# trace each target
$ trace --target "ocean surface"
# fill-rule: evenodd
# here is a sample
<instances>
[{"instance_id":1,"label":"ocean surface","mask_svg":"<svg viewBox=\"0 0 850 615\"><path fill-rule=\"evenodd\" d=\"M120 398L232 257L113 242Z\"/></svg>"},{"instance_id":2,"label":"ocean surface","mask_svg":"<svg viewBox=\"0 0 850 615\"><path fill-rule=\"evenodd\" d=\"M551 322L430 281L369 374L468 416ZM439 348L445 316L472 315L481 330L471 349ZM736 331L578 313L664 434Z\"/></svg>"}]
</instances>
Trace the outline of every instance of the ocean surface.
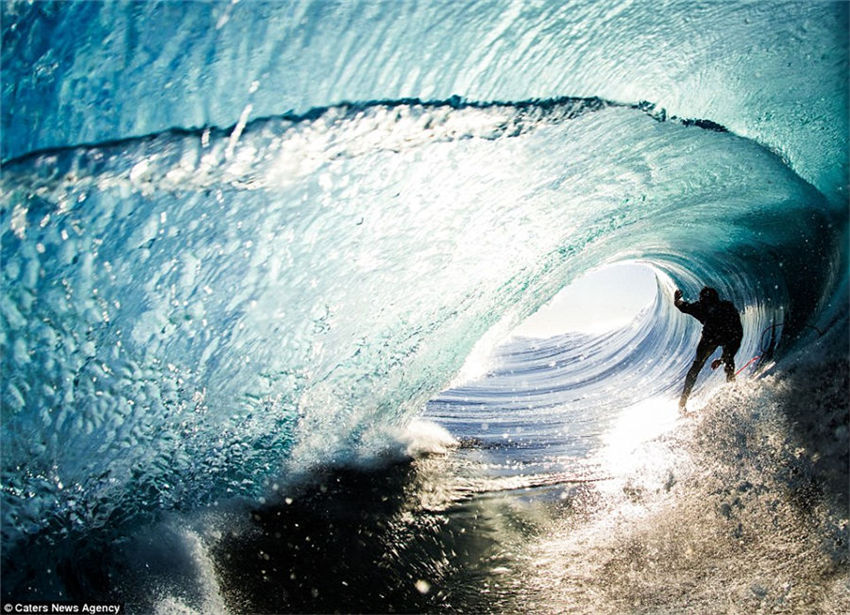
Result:
<instances>
[{"instance_id":1,"label":"ocean surface","mask_svg":"<svg viewBox=\"0 0 850 615\"><path fill-rule=\"evenodd\" d=\"M27 2L3 0L0 161L0 456L0 597L5 605L37 601L118 601L131 613L442 612L475 613L844 613L850 610L850 498L848 276L848 4L844 2L512 1ZM512 333L576 279L624 262L652 270L653 299L629 322L608 330L572 331L532 338ZM703 285L714 286L740 309L744 328L736 383L705 367L685 415L676 403L700 333L698 323L674 309L674 289L694 299Z\"/></svg>"}]
</instances>

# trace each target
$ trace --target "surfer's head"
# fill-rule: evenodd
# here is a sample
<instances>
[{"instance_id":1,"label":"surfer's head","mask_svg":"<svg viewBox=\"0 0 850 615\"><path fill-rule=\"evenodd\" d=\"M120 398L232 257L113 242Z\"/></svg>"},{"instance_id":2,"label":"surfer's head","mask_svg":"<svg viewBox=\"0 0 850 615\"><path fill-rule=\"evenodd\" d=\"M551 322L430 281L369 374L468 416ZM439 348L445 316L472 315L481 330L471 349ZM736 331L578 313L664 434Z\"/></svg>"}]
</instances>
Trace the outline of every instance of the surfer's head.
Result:
<instances>
[{"instance_id":1,"label":"surfer's head","mask_svg":"<svg viewBox=\"0 0 850 615\"><path fill-rule=\"evenodd\" d=\"M717 290L713 288L709 287L703 287L699 294L700 301L707 304L711 304L719 302L719 295Z\"/></svg>"}]
</instances>

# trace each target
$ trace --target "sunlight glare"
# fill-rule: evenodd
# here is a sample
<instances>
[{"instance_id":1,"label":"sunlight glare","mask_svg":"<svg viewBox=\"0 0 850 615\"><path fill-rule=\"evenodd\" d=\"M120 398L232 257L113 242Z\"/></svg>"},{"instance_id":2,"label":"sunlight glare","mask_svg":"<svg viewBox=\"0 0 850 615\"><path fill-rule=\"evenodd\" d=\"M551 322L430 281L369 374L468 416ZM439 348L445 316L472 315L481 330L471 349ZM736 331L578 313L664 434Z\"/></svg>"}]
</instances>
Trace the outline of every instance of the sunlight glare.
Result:
<instances>
[{"instance_id":1,"label":"sunlight glare","mask_svg":"<svg viewBox=\"0 0 850 615\"><path fill-rule=\"evenodd\" d=\"M677 400L667 397L652 397L623 410L612 428L603 438L604 444L601 453L601 461L611 474L617 476L629 475L643 467L650 467L655 471L665 469L673 461L665 458L663 447L649 446L652 442L673 429L680 417Z\"/></svg>"}]
</instances>

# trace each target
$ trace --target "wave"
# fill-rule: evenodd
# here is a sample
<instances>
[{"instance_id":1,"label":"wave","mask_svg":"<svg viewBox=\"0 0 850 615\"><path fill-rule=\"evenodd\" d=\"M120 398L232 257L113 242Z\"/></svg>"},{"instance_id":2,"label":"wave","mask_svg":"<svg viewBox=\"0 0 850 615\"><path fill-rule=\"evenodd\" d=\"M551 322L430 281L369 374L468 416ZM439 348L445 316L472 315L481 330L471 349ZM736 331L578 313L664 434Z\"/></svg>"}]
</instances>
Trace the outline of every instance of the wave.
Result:
<instances>
[{"instance_id":1,"label":"wave","mask_svg":"<svg viewBox=\"0 0 850 615\"><path fill-rule=\"evenodd\" d=\"M114 597L141 611L428 610L547 612L560 607L596 612L683 607L836 610L846 601L847 335L848 3L620 3L494 0L486 3L289 0L275 3L195 3L3 2L0 150L0 497L3 600ZM515 326L588 271L619 262L641 262L656 274L655 300L628 325L602 334L504 341ZM680 418L675 403L699 330L669 303L674 287L691 297L708 283L741 308L746 333L737 359L745 377L729 387L706 368L694 397L700 417ZM464 361L492 350L475 378Z\"/></svg>"},{"instance_id":2,"label":"wave","mask_svg":"<svg viewBox=\"0 0 850 615\"><path fill-rule=\"evenodd\" d=\"M394 6L370 0L330 4L321 0L290 0L257 7L240 3L192 3L182 6L157 1L138 6L113 7L99 3L13 3L4 5L3 65L10 87L3 90L2 141L3 161L30 152L76 143L97 143L164 131L171 127L230 126L245 116L278 116L290 110L297 114L343 101L420 99L441 101L458 94L469 101L549 99L568 94L617 101L650 100L680 117L708 118L785 155L798 173L836 203L846 198L847 68L846 3L778 3L768 9L749 3L712 2L700 5L674 0L657 9L640 5L606 7L594 2L542 2L527 6L506 0L471 6L441 2Z\"/></svg>"},{"instance_id":3,"label":"wave","mask_svg":"<svg viewBox=\"0 0 850 615\"><path fill-rule=\"evenodd\" d=\"M252 559L268 543L316 577L337 557L337 537L356 555L361 537L330 530L319 568L263 529L257 542L245 510L269 520L288 508L282 492L303 489L313 498L288 521L298 525L334 502L361 504L374 513L362 529L382 535L369 554L412 544L411 578L380 568L397 606L482 604L477 598L428 591L453 549L484 563L477 513L494 504L487 522L504 530L498 494L543 492L571 507L573 489L640 500L632 470L668 442L655 430L683 424L661 400L678 391L699 331L668 299L676 286L692 297L708 283L741 309L746 330L738 360L756 380L717 390L717 374L706 373L696 397L712 418L674 452L684 464L692 451L714 471L709 443L721 442L716 481L758 485L763 466L776 471L755 496L796 491L780 475L787 461L845 458L820 442L847 441L834 402L846 393L847 296L847 3L634 3L611 7L595 2L388 3L293 0L279 3L3 3L2 174L0 178L0 409L3 598L90 596L143 558L164 562L161 540L183 556L149 573L170 589L161 609L225 609L240 581L218 555ZM597 267L637 261L656 272L656 300L629 325L602 335L499 342L569 283ZM695 527L701 498L734 516L735 499L697 486L701 475L679 476L687 505L669 523ZM318 603L306 580L290 578L297 605L336 608L330 575ZM424 488L414 465L397 460L447 451ZM370 584L363 608L379 606L386 586L356 561L352 569ZM480 380L466 379L465 359L481 349L496 349ZM326 469L355 480L341 501L324 495ZM677 489L668 465L653 468L655 504ZM450 429L459 442L430 425L419 436L398 435L422 413ZM808 399L830 433L800 427ZM817 536L847 528L815 510ZM442 516L463 516L452 535L441 538ZM153 607L158 599L128 588L129 600ZM386 523L384 503L413 523ZM755 513L747 530L772 521ZM650 441L635 450L624 434ZM499 576L512 564L493 556ZM737 475L735 455L751 464ZM397 479L381 494L384 473ZM250 584L262 603L263 581ZM384 560L405 565L404 552Z\"/></svg>"},{"instance_id":4,"label":"wave","mask_svg":"<svg viewBox=\"0 0 850 615\"><path fill-rule=\"evenodd\" d=\"M745 311L749 325L743 354L753 354L759 332L780 321L783 341L803 334L837 280L840 213L775 155L737 135L648 118L643 108L569 99L500 105L395 103L326 109L301 118L273 118L225 131L172 132L124 142L41 153L4 165L2 338L4 355L4 531L10 543L27 534L98 527L150 510L192 507L233 494L257 496L284 465L296 467L346 459L383 445L385 430L402 423L451 380L475 342L494 326L507 330L576 276L602 263L638 258L690 293L709 280ZM680 366L687 344L676 329L664 331L672 308L660 299L641 333ZM666 386L681 375L662 362L651 379ZM595 366L621 372L614 361Z\"/></svg>"}]
</instances>

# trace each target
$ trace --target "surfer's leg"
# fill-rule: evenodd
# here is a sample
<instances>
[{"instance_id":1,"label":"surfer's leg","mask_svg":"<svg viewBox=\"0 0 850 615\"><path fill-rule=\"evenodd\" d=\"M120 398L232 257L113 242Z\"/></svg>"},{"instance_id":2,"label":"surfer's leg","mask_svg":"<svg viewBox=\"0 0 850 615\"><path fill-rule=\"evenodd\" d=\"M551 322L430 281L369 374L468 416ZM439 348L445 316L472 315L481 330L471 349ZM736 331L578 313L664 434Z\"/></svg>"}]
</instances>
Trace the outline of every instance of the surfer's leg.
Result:
<instances>
[{"instance_id":1,"label":"surfer's leg","mask_svg":"<svg viewBox=\"0 0 850 615\"><path fill-rule=\"evenodd\" d=\"M723 361L725 365L724 369L726 374L727 380L730 382L735 380L735 356L741 344L741 339L738 339L723 345L722 361Z\"/></svg>"},{"instance_id":2,"label":"surfer's leg","mask_svg":"<svg viewBox=\"0 0 850 615\"><path fill-rule=\"evenodd\" d=\"M684 388L679 403L680 408L684 408L686 404L699 373L709 356L716 350L717 344L706 340L702 338L698 345L695 358L686 376Z\"/></svg>"}]
</instances>

